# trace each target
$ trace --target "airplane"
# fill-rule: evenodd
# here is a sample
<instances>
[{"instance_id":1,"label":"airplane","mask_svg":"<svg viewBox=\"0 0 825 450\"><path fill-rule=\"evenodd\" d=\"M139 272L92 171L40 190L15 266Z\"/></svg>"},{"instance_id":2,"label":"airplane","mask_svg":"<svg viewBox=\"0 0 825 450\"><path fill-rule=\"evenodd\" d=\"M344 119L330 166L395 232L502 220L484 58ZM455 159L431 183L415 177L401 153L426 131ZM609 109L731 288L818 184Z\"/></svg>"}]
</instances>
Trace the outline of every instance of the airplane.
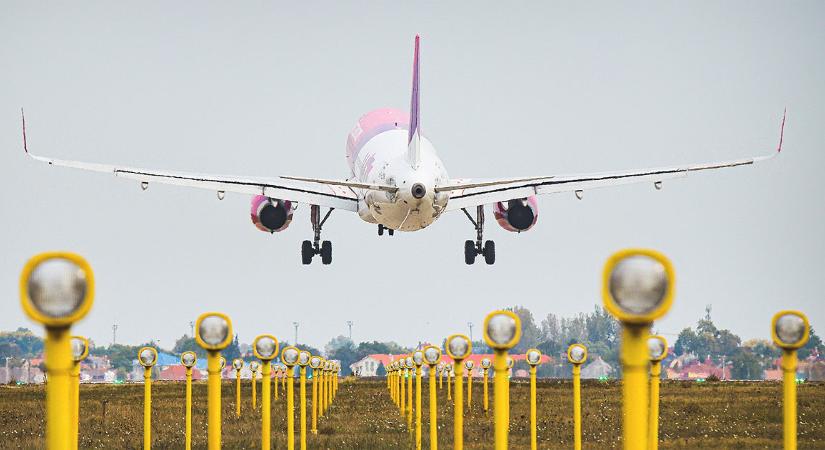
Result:
<instances>
[{"instance_id":1,"label":"airplane","mask_svg":"<svg viewBox=\"0 0 825 450\"><path fill-rule=\"evenodd\" d=\"M25 117L22 110L24 152L31 158L52 165L106 173L139 182L144 191L153 182L213 190L221 201L227 192L251 195L251 220L259 230L271 233L281 232L288 228L299 203L309 204L313 240L303 240L301 247L301 262L309 265L317 254L325 266L332 262L332 242L321 239L322 229L333 210L353 211L365 222L377 225L378 235L393 235L395 231L414 232L428 227L446 212L462 210L476 230L476 240L465 240L465 263L471 265L480 254L488 265L495 263L495 242L484 239L485 205L492 205L493 219L505 230L519 233L527 231L536 225L538 217L538 194L572 193L581 201L585 190L642 182L652 183L656 190L661 190L663 180L678 178L697 172L749 165L773 158L781 152L785 120L783 113L779 145L771 154L729 161L646 169L584 174L478 180L450 177L430 140L422 134L420 115L419 38L417 34L414 46L411 101L409 113L393 108L376 109L362 116L348 135L346 146L346 158L350 173L348 178L337 180L290 176L271 178L215 175L166 170L153 170L48 158L30 153L26 141ZM322 218L321 207L328 209Z\"/></svg>"}]
</instances>

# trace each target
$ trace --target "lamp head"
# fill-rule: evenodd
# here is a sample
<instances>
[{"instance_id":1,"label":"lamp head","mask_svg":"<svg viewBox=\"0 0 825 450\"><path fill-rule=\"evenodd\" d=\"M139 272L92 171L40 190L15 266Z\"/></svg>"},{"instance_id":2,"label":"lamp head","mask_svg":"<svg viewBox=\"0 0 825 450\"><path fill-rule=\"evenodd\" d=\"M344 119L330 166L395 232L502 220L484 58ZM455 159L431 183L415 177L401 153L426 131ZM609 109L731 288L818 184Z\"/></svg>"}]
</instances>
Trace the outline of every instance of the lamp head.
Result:
<instances>
[{"instance_id":1,"label":"lamp head","mask_svg":"<svg viewBox=\"0 0 825 450\"><path fill-rule=\"evenodd\" d=\"M521 335L521 324L520 319L516 314L511 311L500 310L492 312L486 316L483 324L484 336L485 342L492 348L496 350L508 350L513 347L519 342Z\"/></svg>"},{"instance_id":2,"label":"lamp head","mask_svg":"<svg viewBox=\"0 0 825 450\"><path fill-rule=\"evenodd\" d=\"M79 362L83 360L88 356L89 350L89 346L88 339L84 337L80 336L71 336L71 345L73 361L75 362Z\"/></svg>"},{"instance_id":3,"label":"lamp head","mask_svg":"<svg viewBox=\"0 0 825 450\"><path fill-rule=\"evenodd\" d=\"M260 364L256 361L252 361L249 363L249 367L250 369L253 373L257 373L260 367Z\"/></svg>"},{"instance_id":4,"label":"lamp head","mask_svg":"<svg viewBox=\"0 0 825 450\"><path fill-rule=\"evenodd\" d=\"M314 370L318 369L321 365L323 361L323 359L319 356L312 355L309 361L309 366Z\"/></svg>"},{"instance_id":5,"label":"lamp head","mask_svg":"<svg viewBox=\"0 0 825 450\"><path fill-rule=\"evenodd\" d=\"M440 367L441 352L439 348L432 345L430 345L424 348L423 355L424 362L432 368L437 365Z\"/></svg>"},{"instance_id":6,"label":"lamp head","mask_svg":"<svg viewBox=\"0 0 825 450\"><path fill-rule=\"evenodd\" d=\"M232 325L230 320L226 315L216 312L208 312L199 316L196 322L196 333L195 337L198 344L203 348L209 351L219 351L225 349L230 343L232 339Z\"/></svg>"},{"instance_id":7,"label":"lamp head","mask_svg":"<svg viewBox=\"0 0 825 450\"><path fill-rule=\"evenodd\" d=\"M239 358L235 358L234 360L233 358L232 365L234 370L238 371L242 370L244 364L243 360Z\"/></svg>"},{"instance_id":8,"label":"lamp head","mask_svg":"<svg viewBox=\"0 0 825 450\"><path fill-rule=\"evenodd\" d=\"M465 368L468 370L472 370L474 367L474 362L471 360L465 360L464 363Z\"/></svg>"},{"instance_id":9,"label":"lamp head","mask_svg":"<svg viewBox=\"0 0 825 450\"><path fill-rule=\"evenodd\" d=\"M281 354L281 359L284 364L289 368L290 368L297 364L299 356L300 350L293 346L289 346L284 348Z\"/></svg>"},{"instance_id":10,"label":"lamp head","mask_svg":"<svg viewBox=\"0 0 825 450\"><path fill-rule=\"evenodd\" d=\"M488 358L483 358L481 361L480 366L481 364L482 369L489 369L491 366L491 360Z\"/></svg>"},{"instance_id":11,"label":"lamp head","mask_svg":"<svg viewBox=\"0 0 825 450\"><path fill-rule=\"evenodd\" d=\"M576 343L569 346L567 351L568 361L573 364L578 365L582 364L586 361L587 355L587 350L585 346L581 344Z\"/></svg>"},{"instance_id":12,"label":"lamp head","mask_svg":"<svg viewBox=\"0 0 825 450\"><path fill-rule=\"evenodd\" d=\"M219 362L219 367L222 372L226 366L227 361L225 357L221 356L220 355Z\"/></svg>"},{"instance_id":13,"label":"lamp head","mask_svg":"<svg viewBox=\"0 0 825 450\"><path fill-rule=\"evenodd\" d=\"M453 360L460 361L464 359L470 355L472 350L472 345L470 340L466 335L460 334L455 334L448 337L445 345L447 353Z\"/></svg>"},{"instance_id":14,"label":"lamp head","mask_svg":"<svg viewBox=\"0 0 825 450\"><path fill-rule=\"evenodd\" d=\"M94 294L94 278L91 268L84 258L72 253L50 252L34 256L25 264L20 280L21 305L29 318L48 327L62 327L69 326L84 317L92 306Z\"/></svg>"},{"instance_id":15,"label":"lamp head","mask_svg":"<svg viewBox=\"0 0 825 450\"><path fill-rule=\"evenodd\" d=\"M787 310L776 313L773 317L771 331L773 341L778 346L786 350L793 350L798 349L805 345L809 339L810 327L806 315L798 311Z\"/></svg>"},{"instance_id":16,"label":"lamp head","mask_svg":"<svg viewBox=\"0 0 825 450\"><path fill-rule=\"evenodd\" d=\"M420 367L423 365L424 361L424 352L419 350L413 353L412 360L416 367Z\"/></svg>"},{"instance_id":17,"label":"lamp head","mask_svg":"<svg viewBox=\"0 0 825 450\"><path fill-rule=\"evenodd\" d=\"M156 363L158 358L158 354L156 349L152 347L142 347L138 352L138 360L141 365L146 368L153 367Z\"/></svg>"},{"instance_id":18,"label":"lamp head","mask_svg":"<svg viewBox=\"0 0 825 450\"><path fill-rule=\"evenodd\" d=\"M405 359L405 365L408 369L412 369L416 367L415 366L412 356L407 356Z\"/></svg>"},{"instance_id":19,"label":"lamp head","mask_svg":"<svg viewBox=\"0 0 825 450\"><path fill-rule=\"evenodd\" d=\"M302 367L306 367L309 363L312 356L308 351L302 350L299 353L298 361L298 365Z\"/></svg>"},{"instance_id":20,"label":"lamp head","mask_svg":"<svg viewBox=\"0 0 825 450\"><path fill-rule=\"evenodd\" d=\"M508 369L512 369L514 366L514 361L512 357L508 356L507 356L506 360L506 364Z\"/></svg>"},{"instance_id":21,"label":"lamp head","mask_svg":"<svg viewBox=\"0 0 825 450\"><path fill-rule=\"evenodd\" d=\"M531 349L527 351L525 359L530 366L534 367L540 364L542 353L537 349Z\"/></svg>"},{"instance_id":22,"label":"lamp head","mask_svg":"<svg viewBox=\"0 0 825 450\"><path fill-rule=\"evenodd\" d=\"M276 338L269 334L263 334L256 337L253 341L253 354L259 359L263 361L270 361L278 356L279 344Z\"/></svg>"},{"instance_id":23,"label":"lamp head","mask_svg":"<svg viewBox=\"0 0 825 450\"><path fill-rule=\"evenodd\" d=\"M180 361L187 369L191 369L195 365L197 360L197 354L193 351L186 351L181 354Z\"/></svg>"},{"instance_id":24,"label":"lamp head","mask_svg":"<svg viewBox=\"0 0 825 450\"><path fill-rule=\"evenodd\" d=\"M649 336L647 340L647 344L649 352L649 357L651 361L656 362L662 361L666 357L668 352L667 343L666 339L663 336L656 335L652 336Z\"/></svg>"},{"instance_id":25,"label":"lamp head","mask_svg":"<svg viewBox=\"0 0 825 450\"><path fill-rule=\"evenodd\" d=\"M605 308L621 321L630 324L648 324L661 317L671 308L675 276L671 262L662 254L654 250L642 249L630 249L617 252L608 259L604 269L602 294Z\"/></svg>"}]
</instances>

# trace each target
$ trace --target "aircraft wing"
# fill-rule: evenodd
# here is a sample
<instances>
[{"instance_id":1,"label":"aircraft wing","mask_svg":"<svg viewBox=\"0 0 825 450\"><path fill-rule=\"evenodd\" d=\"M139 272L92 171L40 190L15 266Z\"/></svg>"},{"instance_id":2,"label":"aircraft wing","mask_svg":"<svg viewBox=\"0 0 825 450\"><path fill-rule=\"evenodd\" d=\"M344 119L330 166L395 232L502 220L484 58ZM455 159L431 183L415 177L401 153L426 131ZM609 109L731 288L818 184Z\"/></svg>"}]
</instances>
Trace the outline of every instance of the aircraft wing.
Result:
<instances>
[{"instance_id":1,"label":"aircraft wing","mask_svg":"<svg viewBox=\"0 0 825 450\"><path fill-rule=\"evenodd\" d=\"M280 177L274 178L264 178L203 174L178 171L145 169L49 158L35 155L27 150L24 119L23 126L24 148L26 155L33 159L50 165L66 167L111 174L115 176L140 182L143 189L154 183L184 186L204 189L216 192L220 199L227 192L255 195L259 194L274 198L356 212L358 208L358 197L354 189L370 188L358 183L342 180L290 179Z\"/></svg>"},{"instance_id":2,"label":"aircraft wing","mask_svg":"<svg viewBox=\"0 0 825 450\"><path fill-rule=\"evenodd\" d=\"M772 158L781 152L785 118L783 114L779 145L776 151L768 155L728 161L636 170L570 175L560 175L475 182L471 180L452 180L448 185L436 187L436 192L450 192L450 198L446 210L449 211L543 194L571 192L581 199L585 190L643 182L651 182L659 190L662 181L677 178L685 177L692 173L750 165Z\"/></svg>"}]
</instances>

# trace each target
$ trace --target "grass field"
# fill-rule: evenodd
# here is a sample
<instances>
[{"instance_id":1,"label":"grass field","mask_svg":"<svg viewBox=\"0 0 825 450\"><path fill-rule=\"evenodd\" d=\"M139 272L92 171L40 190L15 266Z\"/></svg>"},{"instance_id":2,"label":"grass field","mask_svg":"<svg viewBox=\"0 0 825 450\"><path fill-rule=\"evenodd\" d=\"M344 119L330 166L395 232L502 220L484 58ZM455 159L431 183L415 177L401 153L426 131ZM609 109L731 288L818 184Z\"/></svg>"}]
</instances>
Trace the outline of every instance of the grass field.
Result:
<instances>
[{"instance_id":1,"label":"grass field","mask_svg":"<svg viewBox=\"0 0 825 450\"><path fill-rule=\"evenodd\" d=\"M782 439L781 414L781 384L765 382L741 383L713 383L663 382L661 390L661 448L708 448L719 449L780 448ZM390 399L383 380L348 380L341 383L338 395L325 417L319 421L319 435L309 435L308 447L315 449L401 449L414 447L406 423ZM142 444L142 385L82 385L81 390L80 448L139 449ZM44 448L44 391L42 386L0 387L0 447L5 448ZM620 383L583 382L583 430L584 448L615 448L620 446ZM539 448L572 448L571 385L570 380L548 380L538 382L538 430ZM155 448L177 449L184 447L184 383L154 383L153 388L153 444ZM242 418L235 418L234 385L226 381L223 391L223 448L260 448L260 411L251 411L251 383L245 379L242 395ZM825 383L806 383L799 386L799 448L825 448ZM483 412L481 382L473 382L473 404L465 416L465 449L492 448L492 418ZM520 380L511 384L511 448L529 448L529 384ZM195 383L193 395L193 443L195 448L206 448L206 383ZM453 406L446 401L446 385L439 393L439 448L452 449ZM286 448L285 401L283 397L272 403L273 448ZM423 448L428 449L427 390L425 382L423 394L424 415Z\"/></svg>"}]
</instances>

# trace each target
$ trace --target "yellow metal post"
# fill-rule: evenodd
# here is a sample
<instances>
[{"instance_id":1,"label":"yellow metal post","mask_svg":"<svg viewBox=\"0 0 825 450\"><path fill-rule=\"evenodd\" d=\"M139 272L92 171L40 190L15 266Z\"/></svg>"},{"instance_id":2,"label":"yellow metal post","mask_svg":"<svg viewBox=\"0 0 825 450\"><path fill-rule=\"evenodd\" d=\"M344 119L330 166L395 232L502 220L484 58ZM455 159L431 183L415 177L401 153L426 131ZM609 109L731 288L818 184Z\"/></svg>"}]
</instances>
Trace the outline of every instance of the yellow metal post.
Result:
<instances>
[{"instance_id":1,"label":"yellow metal post","mask_svg":"<svg viewBox=\"0 0 825 450\"><path fill-rule=\"evenodd\" d=\"M288 367L287 377L289 378L287 385L287 438L288 450L294 450L295 446L294 433L295 424L294 423L294 381L293 383L294 372L293 367Z\"/></svg>"},{"instance_id":2,"label":"yellow metal post","mask_svg":"<svg viewBox=\"0 0 825 450\"><path fill-rule=\"evenodd\" d=\"M489 409L488 388L488 369L484 367L483 372L483 408L486 415Z\"/></svg>"},{"instance_id":3,"label":"yellow metal post","mask_svg":"<svg viewBox=\"0 0 825 450\"><path fill-rule=\"evenodd\" d=\"M262 420L262 449L267 450L271 449L271 399L270 401L271 362L267 360L261 362L262 380L262 387L261 391L262 397L262 410L261 414Z\"/></svg>"},{"instance_id":4,"label":"yellow metal post","mask_svg":"<svg viewBox=\"0 0 825 450\"><path fill-rule=\"evenodd\" d=\"M240 370L236 370L236 417L240 418L241 414L241 379Z\"/></svg>"},{"instance_id":5,"label":"yellow metal post","mask_svg":"<svg viewBox=\"0 0 825 450\"><path fill-rule=\"evenodd\" d=\"M537 416L536 393L536 373L537 369L535 365L530 365L530 426L531 450L537 450ZM579 450L579 448L575 449Z\"/></svg>"},{"instance_id":6,"label":"yellow metal post","mask_svg":"<svg viewBox=\"0 0 825 450\"><path fill-rule=\"evenodd\" d=\"M431 366L429 373L429 413L430 419L429 428L430 450L437 450L437 404L436 381L436 366Z\"/></svg>"},{"instance_id":7,"label":"yellow metal post","mask_svg":"<svg viewBox=\"0 0 825 450\"><path fill-rule=\"evenodd\" d=\"M796 373L798 362L797 353L795 349L784 349L781 363L783 374L783 411L784 421L783 434L784 450L795 450L797 447L797 400Z\"/></svg>"},{"instance_id":8,"label":"yellow metal post","mask_svg":"<svg viewBox=\"0 0 825 450\"><path fill-rule=\"evenodd\" d=\"M185 423L185 444L186 450L191 450L192 430L192 369L189 367L186 368L186 409L185 416L186 414Z\"/></svg>"},{"instance_id":9,"label":"yellow metal post","mask_svg":"<svg viewBox=\"0 0 825 450\"><path fill-rule=\"evenodd\" d=\"M413 423L412 425L413 417L413 387L414 369L409 369L407 381L407 392L408 396L407 401L407 412L406 410L408 428L411 433L413 430Z\"/></svg>"},{"instance_id":10,"label":"yellow metal post","mask_svg":"<svg viewBox=\"0 0 825 450\"><path fill-rule=\"evenodd\" d=\"M580 381L581 377L581 364L573 364L573 403L574 425L574 450L581 450L582 446L582 429L581 406L581 385Z\"/></svg>"},{"instance_id":11,"label":"yellow metal post","mask_svg":"<svg viewBox=\"0 0 825 450\"><path fill-rule=\"evenodd\" d=\"M318 370L313 368L312 375L312 423L311 434L318 434L317 426L318 406L318 389L317 376Z\"/></svg>"},{"instance_id":12,"label":"yellow metal post","mask_svg":"<svg viewBox=\"0 0 825 450\"><path fill-rule=\"evenodd\" d=\"M143 446L145 450L151 449L151 371L151 367L144 367L144 421Z\"/></svg>"},{"instance_id":13,"label":"yellow metal post","mask_svg":"<svg viewBox=\"0 0 825 450\"><path fill-rule=\"evenodd\" d=\"M72 362L72 355L70 343L69 327L56 329L47 327L44 348L48 378L46 385L47 421L47 446L48 450L57 449L69 449L68 437L70 432L70 424L71 416L67 410L68 402L70 395L70 373Z\"/></svg>"},{"instance_id":14,"label":"yellow metal post","mask_svg":"<svg viewBox=\"0 0 825 450\"><path fill-rule=\"evenodd\" d=\"M421 386L422 378L422 369L420 365L418 365L415 370L416 376L416 402L415 406L416 424L416 449L421 450L422 440L422 410L421 412L422 400Z\"/></svg>"},{"instance_id":15,"label":"yellow metal post","mask_svg":"<svg viewBox=\"0 0 825 450\"><path fill-rule=\"evenodd\" d=\"M319 386L319 417L323 417L325 412L326 394L326 371L323 369L319 369L319 381L318 379Z\"/></svg>"},{"instance_id":16,"label":"yellow metal post","mask_svg":"<svg viewBox=\"0 0 825 450\"><path fill-rule=\"evenodd\" d=\"M253 411L257 409L257 370L252 370L251 383L252 381L252 405Z\"/></svg>"},{"instance_id":17,"label":"yellow metal post","mask_svg":"<svg viewBox=\"0 0 825 450\"><path fill-rule=\"evenodd\" d=\"M447 383L448 389L447 398L448 400L452 400L451 389L452 391L450 379L452 375L452 373L450 372L448 372L447 377Z\"/></svg>"},{"instance_id":18,"label":"yellow metal post","mask_svg":"<svg viewBox=\"0 0 825 450\"><path fill-rule=\"evenodd\" d=\"M454 379L455 384L454 389L455 394L454 399L454 450L463 450L463 368L460 360L454 363L454 369L455 374Z\"/></svg>"},{"instance_id":19,"label":"yellow metal post","mask_svg":"<svg viewBox=\"0 0 825 450\"><path fill-rule=\"evenodd\" d=\"M217 351L209 351L207 359L208 371L207 387L208 389L208 446L209 450L219 450L221 447L221 384L220 353Z\"/></svg>"},{"instance_id":20,"label":"yellow metal post","mask_svg":"<svg viewBox=\"0 0 825 450\"><path fill-rule=\"evenodd\" d=\"M658 432L659 410L659 394L661 371L661 361L651 361L650 397L649 420L649 430L648 445L650 450L658 450Z\"/></svg>"},{"instance_id":21,"label":"yellow metal post","mask_svg":"<svg viewBox=\"0 0 825 450\"><path fill-rule=\"evenodd\" d=\"M403 369L402 373L405 375L400 379L400 395L401 400L400 403L400 409L402 417L405 417L406 413L406 382L405 378L407 374L407 369Z\"/></svg>"},{"instance_id":22,"label":"yellow metal post","mask_svg":"<svg viewBox=\"0 0 825 450\"><path fill-rule=\"evenodd\" d=\"M79 428L79 395L80 373L80 362L74 362L71 371L71 398L70 405L72 417L71 418L71 449L78 450Z\"/></svg>"},{"instance_id":23,"label":"yellow metal post","mask_svg":"<svg viewBox=\"0 0 825 450\"><path fill-rule=\"evenodd\" d=\"M472 412L471 411L472 401L472 369L469 369L467 375L467 401L468 413Z\"/></svg>"},{"instance_id":24,"label":"yellow metal post","mask_svg":"<svg viewBox=\"0 0 825 450\"><path fill-rule=\"evenodd\" d=\"M396 376L397 380L396 389L397 401L397 405L403 417L405 398L404 380L403 373L403 369L399 369Z\"/></svg>"},{"instance_id":25,"label":"yellow metal post","mask_svg":"<svg viewBox=\"0 0 825 450\"><path fill-rule=\"evenodd\" d=\"M504 350L496 350L493 361L494 379L494 411L495 431L494 429L495 450L508 450L508 433L509 425L508 420L507 389L508 391L507 366L507 352Z\"/></svg>"},{"instance_id":26,"label":"yellow metal post","mask_svg":"<svg viewBox=\"0 0 825 450\"><path fill-rule=\"evenodd\" d=\"M442 369L439 373L439 389L443 389L443 380L444 370L442 367ZM449 382L448 383L449 385Z\"/></svg>"},{"instance_id":27,"label":"yellow metal post","mask_svg":"<svg viewBox=\"0 0 825 450\"><path fill-rule=\"evenodd\" d=\"M307 444L307 433L306 400L306 366L300 366L300 391L299 389L300 396L300 450L306 450Z\"/></svg>"},{"instance_id":28,"label":"yellow metal post","mask_svg":"<svg viewBox=\"0 0 825 450\"><path fill-rule=\"evenodd\" d=\"M648 400L648 368L649 360L646 340L647 332L647 326L630 324L624 324L620 354L623 368L623 445L625 450L647 450L648 444L647 440Z\"/></svg>"},{"instance_id":29,"label":"yellow metal post","mask_svg":"<svg viewBox=\"0 0 825 450\"><path fill-rule=\"evenodd\" d=\"M335 378L333 369L332 371L330 369L328 378L329 388L328 405L331 405L334 397L334 382Z\"/></svg>"}]
</instances>

